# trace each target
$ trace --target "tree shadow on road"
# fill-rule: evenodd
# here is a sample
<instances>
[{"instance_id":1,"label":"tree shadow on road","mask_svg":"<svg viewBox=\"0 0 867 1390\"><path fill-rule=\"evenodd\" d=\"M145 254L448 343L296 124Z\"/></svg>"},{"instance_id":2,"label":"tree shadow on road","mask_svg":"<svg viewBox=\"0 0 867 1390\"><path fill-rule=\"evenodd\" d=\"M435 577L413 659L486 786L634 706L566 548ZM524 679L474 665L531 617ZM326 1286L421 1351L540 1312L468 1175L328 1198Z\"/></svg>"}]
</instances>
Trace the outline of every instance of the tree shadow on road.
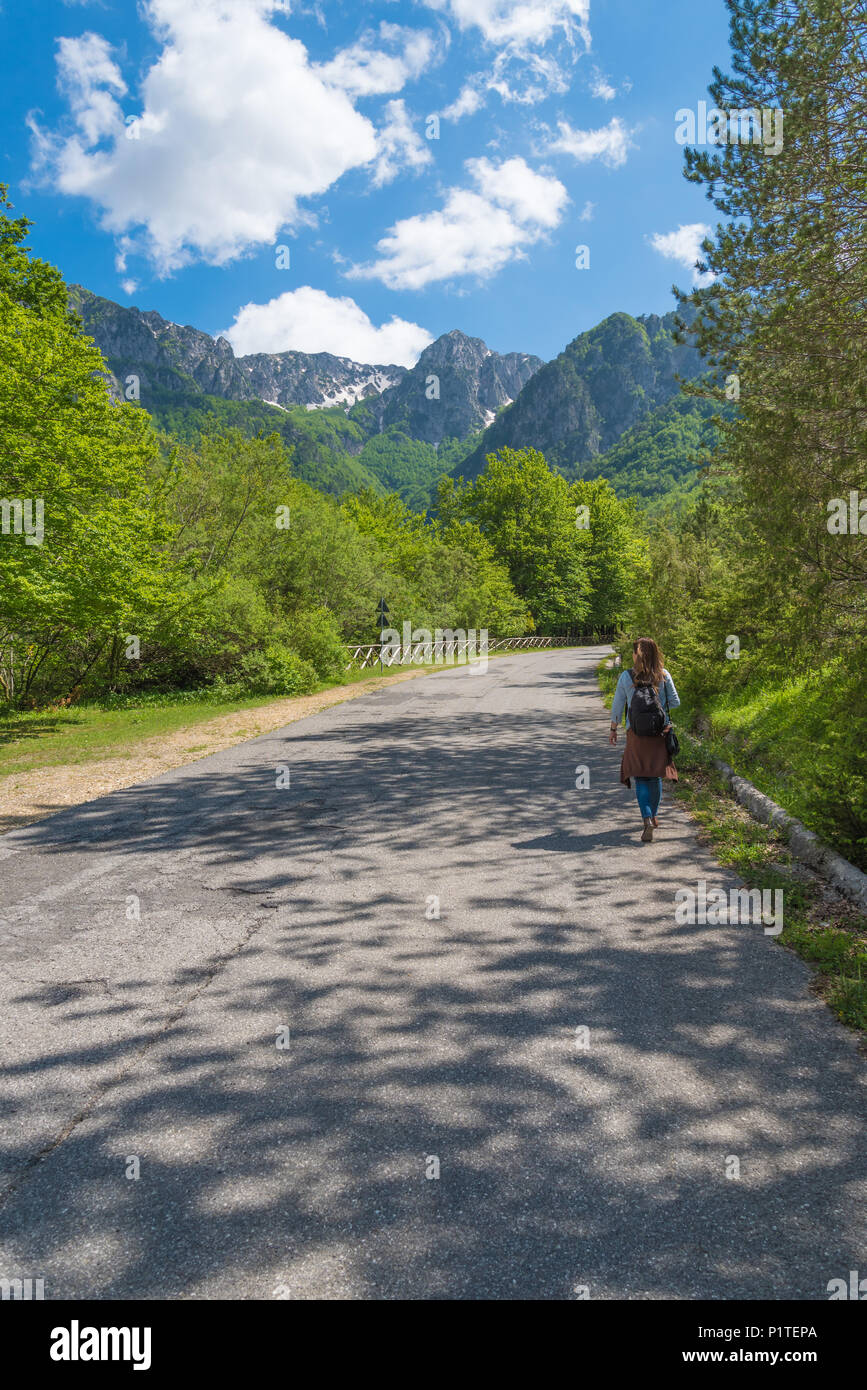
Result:
<instances>
[{"instance_id":1,"label":"tree shadow on road","mask_svg":"<svg viewBox=\"0 0 867 1390\"><path fill-rule=\"evenodd\" d=\"M39 1070L47 1088L87 1084L110 1063L123 1071L66 1141L30 1170L0 1219L5 1247L28 1273L45 1273L49 1296L176 1297L572 1298L585 1285L593 1297L817 1299L864 1254L853 1218L855 1184L863 1179L856 1055L852 1041L805 991L806 968L752 927L682 927L673 920L673 890L710 871L723 886L735 881L708 861L682 818L659 845L635 846L636 814L596 725L567 726L559 710L496 714L425 703L418 689L396 687L364 700L17 833L13 842L49 856L98 849L140 865L186 849L183 913L210 910L214 892L247 908L256 922L241 950L179 964L172 984L182 1005L153 1035L140 1028L67 1052L63 1037L79 998L44 1004L51 1029L40 1052L12 1064ZM544 677L590 691L593 675L555 666ZM590 767L590 788L574 788L577 761ZM126 1156L141 1157L141 1178L124 1178ZM275 786L277 765L291 768L291 786ZM290 1028L290 1047L274 1046L279 1026ZM425 915L432 895L439 898L439 918ZM106 895L102 879L81 893Z\"/></svg>"}]
</instances>

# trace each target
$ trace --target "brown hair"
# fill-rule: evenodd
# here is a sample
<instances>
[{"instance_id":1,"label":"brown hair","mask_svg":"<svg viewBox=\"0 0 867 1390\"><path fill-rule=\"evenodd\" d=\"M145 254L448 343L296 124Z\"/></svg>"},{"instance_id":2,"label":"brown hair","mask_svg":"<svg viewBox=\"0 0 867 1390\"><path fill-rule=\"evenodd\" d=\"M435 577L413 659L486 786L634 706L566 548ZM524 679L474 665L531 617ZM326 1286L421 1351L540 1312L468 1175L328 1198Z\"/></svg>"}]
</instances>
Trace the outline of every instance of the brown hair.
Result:
<instances>
[{"instance_id":1,"label":"brown hair","mask_svg":"<svg viewBox=\"0 0 867 1390\"><path fill-rule=\"evenodd\" d=\"M664 658L657 644L653 639L643 637L635 640L633 644L634 668L634 681L638 684L650 684L657 686L662 682L664 673L663 664Z\"/></svg>"}]
</instances>

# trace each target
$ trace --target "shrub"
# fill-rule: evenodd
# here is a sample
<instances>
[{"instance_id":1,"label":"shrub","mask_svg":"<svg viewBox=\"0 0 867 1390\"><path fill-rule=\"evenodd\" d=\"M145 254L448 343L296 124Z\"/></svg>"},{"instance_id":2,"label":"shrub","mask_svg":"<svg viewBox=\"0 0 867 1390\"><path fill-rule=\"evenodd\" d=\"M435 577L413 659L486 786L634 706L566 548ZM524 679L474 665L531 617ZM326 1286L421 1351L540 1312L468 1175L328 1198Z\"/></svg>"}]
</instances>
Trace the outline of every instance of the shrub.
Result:
<instances>
[{"instance_id":1,"label":"shrub","mask_svg":"<svg viewBox=\"0 0 867 1390\"><path fill-rule=\"evenodd\" d=\"M344 675L349 661L347 650L342 640L339 625L333 613L325 608L320 607L298 612L291 617L288 624L292 648L306 661L311 664L320 678L324 680L338 679Z\"/></svg>"},{"instance_id":2,"label":"shrub","mask_svg":"<svg viewBox=\"0 0 867 1390\"><path fill-rule=\"evenodd\" d=\"M291 649L281 645L272 644L246 654L238 664L237 671L238 682L244 694L261 695L288 696L307 693L315 689L318 683L317 672L311 664Z\"/></svg>"}]
</instances>

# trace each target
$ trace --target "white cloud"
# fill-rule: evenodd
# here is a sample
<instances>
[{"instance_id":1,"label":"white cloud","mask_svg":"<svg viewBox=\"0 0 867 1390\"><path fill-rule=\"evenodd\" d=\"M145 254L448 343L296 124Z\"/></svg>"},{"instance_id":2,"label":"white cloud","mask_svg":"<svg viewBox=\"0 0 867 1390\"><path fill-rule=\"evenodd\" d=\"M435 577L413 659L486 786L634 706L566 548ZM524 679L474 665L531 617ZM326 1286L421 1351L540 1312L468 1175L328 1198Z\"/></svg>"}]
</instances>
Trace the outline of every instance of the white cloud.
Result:
<instances>
[{"instance_id":1,"label":"white cloud","mask_svg":"<svg viewBox=\"0 0 867 1390\"><path fill-rule=\"evenodd\" d=\"M448 106L442 110L441 114L444 119L456 121L465 116L475 114L485 102L482 95L474 85L467 83L461 90L457 98Z\"/></svg>"},{"instance_id":2,"label":"white cloud","mask_svg":"<svg viewBox=\"0 0 867 1390\"><path fill-rule=\"evenodd\" d=\"M115 257L115 267L118 272L122 273L126 271L128 258L136 249L134 244L131 239L125 236L121 236L117 241L117 249Z\"/></svg>"},{"instance_id":3,"label":"white cloud","mask_svg":"<svg viewBox=\"0 0 867 1390\"><path fill-rule=\"evenodd\" d=\"M115 98L126 94L127 88L119 68L112 58L110 47L104 38L93 33L88 33L77 39L61 38L58 43L57 63L59 84L66 92L71 109L87 143L95 144L116 127L118 106Z\"/></svg>"},{"instance_id":4,"label":"white cloud","mask_svg":"<svg viewBox=\"0 0 867 1390\"><path fill-rule=\"evenodd\" d=\"M45 134L34 127L37 163L61 192L90 198L101 208L103 227L118 236L134 234L138 249L149 255L163 274L199 257L213 264L225 264L251 247L277 241L280 230L311 220L300 201L323 193L348 170L368 163L379 156L374 124L355 110L348 94L328 82L309 64L305 47L269 21L286 10L281 0L149 0L144 13L164 47L142 80L139 119L127 128L119 99L127 91L105 39L93 34L60 41L59 74L77 129L73 134Z\"/></svg>"},{"instance_id":5,"label":"white cloud","mask_svg":"<svg viewBox=\"0 0 867 1390\"><path fill-rule=\"evenodd\" d=\"M617 95L616 90L598 68L594 68L591 81L591 92L593 96L602 100L607 101L614 99Z\"/></svg>"},{"instance_id":6,"label":"white cloud","mask_svg":"<svg viewBox=\"0 0 867 1390\"><path fill-rule=\"evenodd\" d=\"M340 88L355 97L398 92L408 81L416 78L442 57L442 50L431 33L382 22L377 34L369 33L350 47L341 51L328 63L317 65L314 70L328 83ZM397 52L386 52L387 47L402 50Z\"/></svg>"},{"instance_id":7,"label":"white cloud","mask_svg":"<svg viewBox=\"0 0 867 1390\"><path fill-rule=\"evenodd\" d=\"M424 0L430 8L447 13L462 30L478 28L487 42L500 46L508 44L521 47L543 44L559 33L571 41L580 36L589 45L588 27L590 0Z\"/></svg>"},{"instance_id":8,"label":"white cloud","mask_svg":"<svg viewBox=\"0 0 867 1390\"><path fill-rule=\"evenodd\" d=\"M618 167L625 163L631 143L629 131L618 118L614 116L607 126L588 131L577 130L563 120L558 122L559 135L548 140L543 146L545 153L562 153L570 155L579 162L586 162L598 158L611 167Z\"/></svg>"},{"instance_id":9,"label":"white cloud","mask_svg":"<svg viewBox=\"0 0 867 1390\"><path fill-rule=\"evenodd\" d=\"M394 99L387 104L385 114L386 119L377 136L377 156L373 171L374 186L380 186L392 180L403 167L417 172L434 161L429 145L415 129L402 99Z\"/></svg>"},{"instance_id":10,"label":"white cloud","mask_svg":"<svg viewBox=\"0 0 867 1390\"><path fill-rule=\"evenodd\" d=\"M240 309L231 328L224 333L238 355L292 350L308 352L327 352L363 363L413 365L422 351L432 340L431 334L418 325L396 317L377 327L351 297L335 298L309 285L285 293L265 304L248 304Z\"/></svg>"},{"instance_id":11,"label":"white cloud","mask_svg":"<svg viewBox=\"0 0 867 1390\"><path fill-rule=\"evenodd\" d=\"M552 96L566 94L571 84L570 75L555 58L511 45L498 52L490 69L472 74L462 88L457 99L441 113L445 118L455 120L474 113L484 104L488 92L494 92L507 104L534 105Z\"/></svg>"},{"instance_id":12,"label":"white cloud","mask_svg":"<svg viewBox=\"0 0 867 1390\"><path fill-rule=\"evenodd\" d=\"M570 87L570 77L555 59L534 53L516 55L512 49L498 55L486 84L489 89L496 92L504 102L511 104L533 105L545 100L552 95L565 93Z\"/></svg>"},{"instance_id":13,"label":"white cloud","mask_svg":"<svg viewBox=\"0 0 867 1390\"><path fill-rule=\"evenodd\" d=\"M138 282L133 279L126 279L121 282L121 287L124 293L128 296L132 296L138 288Z\"/></svg>"},{"instance_id":14,"label":"white cloud","mask_svg":"<svg viewBox=\"0 0 867 1390\"><path fill-rule=\"evenodd\" d=\"M701 242L711 234L712 228L703 222L693 224L681 224L676 231L665 234L654 233L649 239L653 249L666 258L673 260L692 271L693 284L706 285L714 279L713 273L701 274L695 268L696 261L702 258Z\"/></svg>"},{"instance_id":15,"label":"white cloud","mask_svg":"<svg viewBox=\"0 0 867 1390\"><path fill-rule=\"evenodd\" d=\"M505 207L519 224L528 225L536 223L547 228L553 228L559 223L567 197L563 185L557 180L534 172L521 157L513 157L496 166L486 158L469 159L465 164L481 193L491 203Z\"/></svg>"},{"instance_id":16,"label":"white cloud","mask_svg":"<svg viewBox=\"0 0 867 1390\"><path fill-rule=\"evenodd\" d=\"M466 166L479 191L454 187L447 192L443 209L398 221L377 244L379 259L368 265L354 267L346 273L355 278L377 278L392 289L419 289L432 282L470 274L485 278L499 271L509 260L526 257L526 248L560 222L568 197L565 187L555 177L534 173L519 156L496 166L484 158L466 161Z\"/></svg>"},{"instance_id":17,"label":"white cloud","mask_svg":"<svg viewBox=\"0 0 867 1390\"><path fill-rule=\"evenodd\" d=\"M582 222L588 222L593 220L596 204L588 200L585 204L579 216L578 220Z\"/></svg>"}]
</instances>

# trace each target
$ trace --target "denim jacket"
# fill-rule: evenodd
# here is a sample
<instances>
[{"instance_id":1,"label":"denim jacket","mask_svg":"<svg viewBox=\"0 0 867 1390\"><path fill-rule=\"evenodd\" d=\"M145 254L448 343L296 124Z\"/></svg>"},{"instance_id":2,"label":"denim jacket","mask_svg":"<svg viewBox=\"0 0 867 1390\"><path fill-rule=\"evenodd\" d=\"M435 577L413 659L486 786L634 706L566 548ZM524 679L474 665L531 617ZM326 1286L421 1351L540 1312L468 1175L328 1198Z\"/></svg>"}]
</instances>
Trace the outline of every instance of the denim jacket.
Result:
<instances>
[{"instance_id":1,"label":"denim jacket","mask_svg":"<svg viewBox=\"0 0 867 1390\"><path fill-rule=\"evenodd\" d=\"M623 671L618 681L611 709L611 723L619 725L624 709L627 709L626 727L629 728L628 709L630 705L635 687L629 671ZM664 669L663 680L658 687L658 692L660 703L665 711L667 701L669 708L675 709L681 704L669 672Z\"/></svg>"}]
</instances>

